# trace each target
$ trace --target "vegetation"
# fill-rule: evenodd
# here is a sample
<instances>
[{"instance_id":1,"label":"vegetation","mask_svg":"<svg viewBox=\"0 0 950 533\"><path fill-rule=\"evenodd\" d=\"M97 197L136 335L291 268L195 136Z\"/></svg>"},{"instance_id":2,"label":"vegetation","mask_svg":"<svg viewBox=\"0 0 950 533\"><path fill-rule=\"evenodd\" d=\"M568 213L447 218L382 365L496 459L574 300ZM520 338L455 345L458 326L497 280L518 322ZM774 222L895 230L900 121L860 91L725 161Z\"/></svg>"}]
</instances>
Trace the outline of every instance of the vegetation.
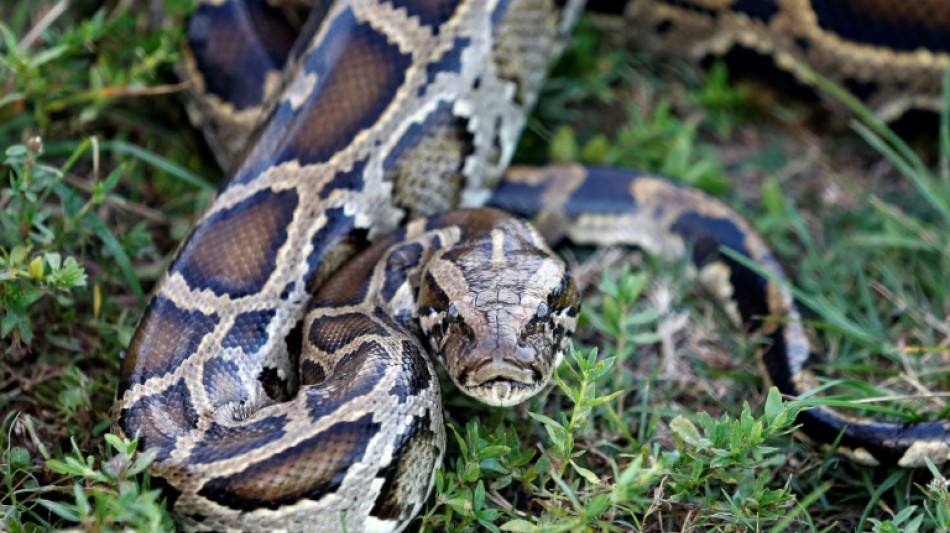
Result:
<instances>
[{"instance_id":1,"label":"vegetation","mask_svg":"<svg viewBox=\"0 0 950 533\"><path fill-rule=\"evenodd\" d=\"M108 413L115 389L118 364L149 290L220 179L212 158L186 120L173 68L182 43L186 0L165 0L166 24L128 2L0 2L0 151L0 353L0 529L15 532L67 528L90 531L171 529L172 523L145 470L151 454L134 455L137 444L109 435ZM950 531L950 490L937 468L919 472L865 468L808 447L792 437L794 414L805 407L765 388L754 355L757 341L737 331L696 286L685 265L625 252L566 250L588 298L580 335L549 393L516 410L479 408L453 390L447 393L450 451L429 506L416 524L428 531L833 531ZM946 390L950 253L950 114L943 114L931 140L913 148L851 101L860 119L855 136L820 137L747 106L747 89L729 83L726 68L717 65L702 82L660 81L660 68L606 40L590 23L582 25L550 81L517 155L521 161L573 161L630 166L670 175L718 195L750 219L793 273L798 298L806 306L828 379L820 400L898 419L947 418L948 408L937 390Z\"/></svg>"}]
</instances>

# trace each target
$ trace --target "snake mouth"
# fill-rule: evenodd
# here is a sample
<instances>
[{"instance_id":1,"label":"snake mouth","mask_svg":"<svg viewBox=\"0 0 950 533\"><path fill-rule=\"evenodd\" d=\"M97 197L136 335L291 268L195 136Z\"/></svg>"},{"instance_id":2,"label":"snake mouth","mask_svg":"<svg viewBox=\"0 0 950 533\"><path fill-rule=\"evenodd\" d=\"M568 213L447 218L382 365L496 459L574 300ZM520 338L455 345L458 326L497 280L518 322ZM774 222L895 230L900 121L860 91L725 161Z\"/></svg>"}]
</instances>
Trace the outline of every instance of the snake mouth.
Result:
<instances>
[{"instance_id":1,"label":"snake mouth","mask_svg":"<svg viewBox=\"0 0 950 533\"><path fill-rule=\"evenodd\" d=\"M526 400L537 393L543 383L537 379L536 372L506 363L500 363L496 361L487 361L474 371L463 376L458 383L463 391L487 404L497 406L511 406Z\"/></svg>"},{"instance_id":2,"label":"snake mouth","mask_svg":"<svg viewBox=\"0 0 950 533\"><path fill-rule=\"evenodd\" d=\"M489 405L503 407L516 405L535 395L540 389L540 383L527 383L502 379L487 381L474 386L466 385L461 388L465 393L478 399L484 403Z\"/></svg>"}]
</instances>

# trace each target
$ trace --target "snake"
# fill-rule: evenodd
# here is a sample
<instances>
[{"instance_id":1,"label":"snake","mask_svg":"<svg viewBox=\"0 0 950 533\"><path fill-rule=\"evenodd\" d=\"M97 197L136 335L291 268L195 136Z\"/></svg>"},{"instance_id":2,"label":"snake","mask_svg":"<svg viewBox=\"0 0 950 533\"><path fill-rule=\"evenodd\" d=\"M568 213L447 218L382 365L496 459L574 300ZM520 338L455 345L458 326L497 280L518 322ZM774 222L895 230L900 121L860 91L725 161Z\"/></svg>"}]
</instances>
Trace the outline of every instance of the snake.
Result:
<instances>
[{"instance_id":1,"label":"snake","mask_svg":"<svg viewBox=\"0 0 950 533\"><path fill-rule=\"evenodd\" d=\"M559 243L633 246L666 258L688 257L702 282L735 320L766 340L758 352L771 382L789 398L804 395L815 383L807 334L779 263L751 226L719 200L643 171L575 166L507 167L550 63L563 45L583 6L578 0L346 0L314 4L299 25L292 22L300 6L274 6L263 0L203 0L189 19L188 42L181 69L197 96L187 107L230 177L179 247L161 280L157 283L121 363L112 417L114 430L156 454L150 470L180 528L189 531L401 531L422 510L447 447L436 361L461 391L492 405L514 405L542 390L562 358L580 313L579 292L564 262L550 248ZM861 57L872 57L874 68L854 72L856 82L887 79L915 98L898 100L875 92L882 112L926 104L936 84L911 87L903 77L939 76L948 63L946 36L930 24L950 13L942 3L921 1L917 12L896 1L836 2L825 0L650 0L607 5L659 35L673 36L696 57L744 45L775 58L777 65L830 66L837 76ZM939 421L902 424L855 417L821 406L801 412L797 421L806 437L864 464L912 467L950 459L950 423ZM808 53L824 46L839 54L838 64L809 61ZM877 20L874 35L847 30ZM898 39L908 27L920 30L908 44Z\"/></svg>"}]
</instances>

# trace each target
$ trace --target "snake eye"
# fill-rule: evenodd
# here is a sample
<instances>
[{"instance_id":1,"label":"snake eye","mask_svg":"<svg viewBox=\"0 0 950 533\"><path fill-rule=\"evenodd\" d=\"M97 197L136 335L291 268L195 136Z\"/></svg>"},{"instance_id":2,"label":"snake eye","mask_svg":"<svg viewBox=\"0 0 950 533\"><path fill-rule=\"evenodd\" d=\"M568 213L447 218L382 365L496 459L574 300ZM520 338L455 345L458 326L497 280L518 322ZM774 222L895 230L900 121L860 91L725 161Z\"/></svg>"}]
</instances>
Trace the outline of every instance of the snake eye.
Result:
<instances>
[{"instance_id":1,"label":"snake eye","mask_svg":"<svg viewBox=\"0 0 950 533\"><path fill-rule=\"evenodd\" d=\"M456 323L460 321L459 312L455 304L453 303L448 306L447 314L445 319L447 323Z\"/></svg>"},{"instance_id":2,"label":"snake eye","mask_svg":"<svg viewBox=\"0 0 950 533\"><path fill-rule=\"evenodd\" d=\"M546 317L549 311L548 305L544 302L541 302L537 308L536 315L538 318L542 318Z\"/></svg>"}]
</instances>

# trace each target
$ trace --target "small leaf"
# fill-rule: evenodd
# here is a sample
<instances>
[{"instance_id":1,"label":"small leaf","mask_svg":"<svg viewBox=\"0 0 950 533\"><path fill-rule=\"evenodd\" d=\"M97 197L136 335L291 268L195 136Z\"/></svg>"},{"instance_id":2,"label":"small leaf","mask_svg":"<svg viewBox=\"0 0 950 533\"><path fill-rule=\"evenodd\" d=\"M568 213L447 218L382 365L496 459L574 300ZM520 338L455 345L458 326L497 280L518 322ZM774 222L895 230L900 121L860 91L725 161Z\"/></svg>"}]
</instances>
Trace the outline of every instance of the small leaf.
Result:
<instances>
[{"instance_id":1,"label":"small leaf","mask_svg":"<svg viewBox=\"0 0 950 533\"><path fill-rule=\"evenodd\" d=\"M476 458L481 459L494 458L503 456L510 452L510 448L508 446L500 445L491 445L476 450L475 455Z\"/></svg>"},{"instance_id":2,"label":"small leaf","mask_svg":"<svg viewBox=\"0 0 950 533\"><path fill-rule=\"evenodd\" d=\"M772 215L778 215L784 212L785 208L783 200L783 193L778 181L773 178L767 178L762 185L761 196L762 203L766 211Z\"/></svg>"},{"instance_id":3,"label":"small leaf","mask_svg":"<svg viewBox=\"0 0 950 533\"><path fill-rule=\"evenodd\" d=\"M122 452L127 451L124 443L122 439L118 436L114 434L108 433L103 436L103 437L111 447L117 451Z\"/></svg>"},{"instance_id":4,"label":"small leaf","mask_svg":"<svg viewBox=\"0 0 950 533\"><path fill-rule=\"evenodd\" d=\"M486 470L503 474L508 474L509 470L503 466L497 459L493 458L490 458L479 461L479 467L484 471Z\"/></svg>"},{"instance_id":5,"label":"small leaf","mask_svg":"<svg viewBox=\"0 0 950 533\"><path fill-rule=\"evenodd\" d=\"M8 312L3 318L0 322L0 336L5 337L9 334L16 325L18 320L18 314L14 312Z\"/></svg>"},{"instance_id":6,"label":"small leaf","mask_svg":"<svg viewBox=\"0 0 950 533\"><path fill-rule=\"evenodd\" d=\"M9 455L10 461L10 465L14 468L28 466L30 462L30 454L28 450L22 447L17 446L10 449Z\"/></svg>"},{"instance_id":7,"label":"small leaf","mask_svg":"<svg viewBox=\"0 0 950 533\"><path fill-rule=\"evenodd\" d=\"M549 144L549 153L553 162L563 163L576 161L578 159L577 146L573 129L568 126L561 126L556 130L554 135Z\"/></svg>"},{"instance_id":8,"label":"small leaf","mask_svg":"<svg viewBox=\"0 0 950 533\"><path fill-rule=\"evenodd\" d=\"M601 485L601 480L595 473L588 469L578 466L574 461L570 461L571 465L577 473L583 477L589 482L596 485Z\"/></svg>"},{"instance_id":9,"label":"small leaf","mask_svg":"<svg viewBox=\"0 0 950 533\"><path fill-rule=\"evenodd\" d=\"M599 134L590 139L585 145L582 150L581 157L582 161L589 164L601 164L606 163L607 158L610 147L610 143L605 135Z\"/></svg>"},{"instance_id":10,"label":"small leaf","mask_svg":"<svg viewBox=\"0 0 950 533\"><path fill-rule=\"evenodd\" d=\"M594 407L602 405L611 401L626 391L622 390L618 390L611 393L605 396L598 397L584 403L585 407Z\"/></svg>"},{"instance_id":11,"label":"small leaf","mask_svg":"<svg viewBox=\"0 0 950 533\"><path fill-rule=\"evenodd\" d=\"M686 417L681 415L674 418L669 425L676 435L683 439L685 442L698 448L703 448L709 445L709 441L702 436L694 424Z\"/></svg>"},{"instance_id":12,"label":"small leaf","mask_svg":"<svg viewBox=\"0 0 950 533\"><path fill-rule=\"evenodd\" d=\"M481 509L484 507L485 495L485 489L483 481L479 481L475 489L473 497L473 505L475 509Z\"/></svg>"},{"instance_id":13,"label":"small leaf","mask_svg":"<svg viewBox=\"0 0 950 533\"><path fill-rule=\"evenodd\" d=\"M30 262L29 267L29 272L31 277L37 280L43 279L44 269L43 262L41 257L36 257Z\"/></svg>"},{"instance_id":14,"label":"small leaf","mask_svg":"<svg viewBox=\"0 0 950 533\"><path fill-rule=\"evenodd\" d=\"M28 149L25 145L17 144L8 147L5 152L6 157L11 158L21 158L25 157L28 153Z\"/></svg>"},{"instance_id":15,"label":"small leaf","mask_svg":"<svg viewBox=\"0 0 950 533\"><path fill-rule=\"evenodd\" d=\"M60 503L45 499L38 499L37 502L48 509L55 514L64 519L69 521L76 522L80 521L80 516L72 509L70 507Z\"/></svg>"},{"instance_id":16,"label":"small leaf","mask_svg":"<svg viewBox=\"0 0 950 533\"><path fill-rule=\"evenodd\" d=\"M74 476L81 476L85 471L82 465L80 465L71 460L67 460L66 462L55 459L51 459L45 462L47 467L54 472L65 475Z\"/></svg>"},{"instance_id":17,"label":"small leaf","mask_svg":"<svg viewBox=\"0 0 950 533\"><path fill-rule=\"evenodd\" d=\"M45 261L53 272L60 270L62 265L62 258L60 254L56 253L48 253L44 254Z\"/></svg>"},{"instance_id":18,"label":"small leaf","mask_svg":"<svg viewBox=\"0 0 950 533\"><path fill-rule=\"evenodd\" d=\"M528 520L520 519L515 519L501 525L499 530L517 533L532 533L540 530L540 528Z\"/></svg>"},{"instance_id":19,"label":"small leaf","mask_svg":"<svg viewBox=\"0 0 950 533\"><path fill-rule=\"evenodd\" d=\"M25 259L29 251L28 247L22 244L14 246L10 253L10 260L11 266L15 266L21 264Z\"/></svg>"},{"instance_id":20,"label":"small leaf","mask_svg":"<svg viewBox=\"0 0 950 533\"><path fill-rule=\"evenodd\" d=\"M467 465L461 477L465 481L469 482L473 482L477 480L480 476L481 472L480 465L472 463Z\"/></svg>"},{"instance_id":21,"label":"small leaf","mask_svg":"<svg viewBox=\"0 0 950 533\"><path fill-rule=\"evenodd\" d=\"M773 386L769 389L764 409L766 417L771 425L779 416L784 414L785 410L782 402L781 395L777 388Z\"/></svg>"},{"instance_id":22,"label":"small leaf","mask_svg":"<svg viewBox=\"0 0 950 533\"><path fill-rule=\"evenodd\" d=\"M562 425L554 420L544 415L538 413L530 412L529 415L536 420L547 426L562 428Z\"/></svg>"},{"instance_id":23,"label":"small leaf","mask_svg":"<svg viewBox=\"0 0 950 533\"><path fill-rule=\"evenodd\" d=\"M469 452L468 446L464 440L459 433L457 428L453 425L449 423L449 428L451 429L455 436L463 457L467 457Z\"/></svg>"}]
</instances>

